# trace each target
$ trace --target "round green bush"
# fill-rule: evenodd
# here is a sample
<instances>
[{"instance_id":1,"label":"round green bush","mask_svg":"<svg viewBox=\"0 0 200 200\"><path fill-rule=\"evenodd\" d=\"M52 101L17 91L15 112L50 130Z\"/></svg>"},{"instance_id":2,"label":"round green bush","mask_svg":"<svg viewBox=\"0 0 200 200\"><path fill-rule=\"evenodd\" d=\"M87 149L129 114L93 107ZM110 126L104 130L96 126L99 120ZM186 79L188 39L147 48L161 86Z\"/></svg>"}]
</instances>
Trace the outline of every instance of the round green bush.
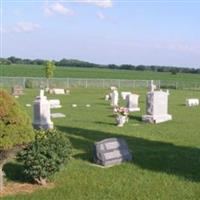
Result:
<instances>
[{"instance_id":1,"label":"round green bush","mask_svg":"<svg viewBox=\"0 0 200 200\"><path fill-rule=\"evenodd\" d=\"M36 131L36 136L35 140L31 143L23 150L18 154L18 160L23 162L24 166L24 172L27 176L27 178L30 178L35 181L39 184L45 185L48 178L56 172L59 171L62 166L67 163L70 158L72 150L72 147L70 142L65 134L56 130L49 130L45 131L41 130L40 131Z\"/></svg>"},{"instance_id":2,"label":"round green bush","mask_svg":"<svg viewBox=\"0 0 200 200\"><path fill-rule=\"evenodd\" d=\"M10 96L6 90L0 89L0 151L4 150L9 149L17 145L19 145L27 143L33 140L34 138L34 133L30 119L26 112L22 109L18 102L11 95Z\"/></svg>"}]
</instances>

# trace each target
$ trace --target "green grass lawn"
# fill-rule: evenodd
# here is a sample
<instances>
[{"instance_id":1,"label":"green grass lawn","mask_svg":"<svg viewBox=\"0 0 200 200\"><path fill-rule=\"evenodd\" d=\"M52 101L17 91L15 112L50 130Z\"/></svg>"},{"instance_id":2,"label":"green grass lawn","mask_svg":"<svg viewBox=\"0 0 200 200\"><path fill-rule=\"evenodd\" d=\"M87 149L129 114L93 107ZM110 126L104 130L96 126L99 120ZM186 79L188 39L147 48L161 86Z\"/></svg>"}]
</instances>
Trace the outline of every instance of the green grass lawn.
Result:
<instances>
[{"instance_id":1,"label":"green grass lawn","mask_svg":"<svg viewBox=\"0 0 200 200\"><path fill-rule=\"evenodd\" d=\"M145 113L146 90L137 90L136 93L140 94L140 102L141 112L131 114L130 119L128 124L121 128L117 127L109 103L104 100L104 95L108 92L104 89L73 89L70 96L48 96L49 99L60 98L63 108L52 110L54 112L61 112L66 114L66 118L58 119L53 120L56 127L69 137L73 145L73 158L69 164L61 171L54 176L55 188L51 189L41 189L31 194L21 194L14 196L4 197L4 199L29 200L27 199L44 200L66 199L71 200L106 200L110 199L117 200L127 199L136 200L178 199L189 199L194 200L200 198L200 107L189 108L184 106L185 98L190 97L200 98L200 93L193 91L171 90L169 101L169 112L173 117L172 121L154 125L141 122L141 115ZM111 137L121 137L126 140L134 158L132 162L105 169L97 167L92 165L92 152L94 142ZM26 90L25 95L19 98L20 102L32 117L32 108L25 107L26 103L33 103L34 97L40 92L36 90ZM6 167L11 168L15 171L16 177L9 176L9 181L20 181L20 172L18 164L8 163ZM72 109L72 104L76 104L79 106ZM86 104L91 104L90 108L85 107ZM120 105L124 105L124 101L121 101Z\"/></svg>"},{"instance_id":2,"label":"green grass lawn","mask_svg":"<svg viewBox=\"0 0 200 200\"><path fill-rule=\"evenodd\" d=\"M163 72L142 71L126 70L101 69L91 68L75 68L57 67L55 73L55 77L59 77L80 78L98 78L115 79L148 80L166 80L187 81L199 81L200 79L200 75L198 74L189 74L179 73L176 75L172 75L171 73ZM28 77L44 77L44 68L43 66L35 65L16 65L12 64L14 65L1 65L0 68L0 76L6 76L11 77L15 76Z\"/></svg>"}]
</instances>

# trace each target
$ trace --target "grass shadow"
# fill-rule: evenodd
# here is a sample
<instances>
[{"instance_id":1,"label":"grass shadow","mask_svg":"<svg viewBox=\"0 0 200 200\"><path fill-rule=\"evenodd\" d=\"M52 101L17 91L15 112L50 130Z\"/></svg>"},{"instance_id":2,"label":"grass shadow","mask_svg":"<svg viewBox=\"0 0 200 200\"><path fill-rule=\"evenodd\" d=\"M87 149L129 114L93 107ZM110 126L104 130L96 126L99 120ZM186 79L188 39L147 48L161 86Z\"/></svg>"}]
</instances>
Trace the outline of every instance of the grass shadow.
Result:
<instances>
[{"instance_id":1,"label":"grass shadow","mask_svg":"<svg viewBox=\"0 0 200 200\"><path fill-rule=\"evenodd\" d=\"M4 165L3 170L5 173L7 180L12 181L24 183L25 182L30 182L30 179L27 178L27 176L25 176L23 170L24 172L24 168L22 164L14 162L9 162Z\"/></svg>"},{"instance_id":2,"label":"grass shadow","mask_svg":"<svg viewBox=\"0 0 200 200\"><path fill-rule=\"evenodd\" d=\"M142 116L129 115L129 119L131 119L135 120L139 122L144 122L142 120Z\"/></svg>"},{"instance_id":3,"label":"grass shadow","mask_svg":"<svg viewBox=\"0 0 200 200\"><path fill-rule=\"evenodd\" d=\"M97 124L109 125L116 126L116 123L112 122L114 123L107 122L97 121L93 122Z\"/></svg>"},{"instance_id":4,"label":"grass shadow","mask_svg":"<svg viewBox=\"0 0 200 200\"><path fill-rule=\"evenodd\" d=\"M132 136L121 135L117 134L102 132L103 131L85 129L73 127L68 127L58 126L57 128L67 134L73 144L74 148L79 149L85 152L83 156L77 155L77 157L91 162L93 155L93 148L94 142L102 140L106 138L117 137L124 138L127 142L130 150L134 155L134 159L133 164L137 165L141 168L148 170L170 174L178 176L186 179L190 181L200 182L200 173L199 169L200 163L200 148L195 148L182 146L178 146L173 144L159 141L154 141Z\"/></svg>"}]
</instances>

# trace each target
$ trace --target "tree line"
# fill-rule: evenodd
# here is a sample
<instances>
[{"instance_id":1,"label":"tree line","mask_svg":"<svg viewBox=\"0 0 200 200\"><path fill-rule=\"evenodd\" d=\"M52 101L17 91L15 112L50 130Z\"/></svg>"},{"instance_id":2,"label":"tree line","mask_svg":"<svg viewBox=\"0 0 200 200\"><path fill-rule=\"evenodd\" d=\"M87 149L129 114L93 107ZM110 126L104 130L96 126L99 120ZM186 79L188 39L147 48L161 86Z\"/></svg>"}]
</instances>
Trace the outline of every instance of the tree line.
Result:
<instances>
[{"instance_id":1,"label":"tree line","mask_svg":"<svg viewBox=\"0 0 200 200\"><path fill-rule=\"evenodd\" d=\"M112 64L104 65L87 62L74 59L65 59L65 58L58 61L54 60L53 61L56 66L65 67L74 67L93 68L105 68L112 69L125 70L129 70L146 71L144 70L159 72L171 72L172 74L183 73L189 73L198 74L200 73L200 69L194 68L187 68L171 66L167 66L149 65L140 65L124 64L120 65ZM37 65L46 65L44 64L48 61L47 60L41 59L24 59L11 56L12 57L4 58L0 58L0 64L9 65L14 64L18 64Z\"/></svg>"}]
</instances>

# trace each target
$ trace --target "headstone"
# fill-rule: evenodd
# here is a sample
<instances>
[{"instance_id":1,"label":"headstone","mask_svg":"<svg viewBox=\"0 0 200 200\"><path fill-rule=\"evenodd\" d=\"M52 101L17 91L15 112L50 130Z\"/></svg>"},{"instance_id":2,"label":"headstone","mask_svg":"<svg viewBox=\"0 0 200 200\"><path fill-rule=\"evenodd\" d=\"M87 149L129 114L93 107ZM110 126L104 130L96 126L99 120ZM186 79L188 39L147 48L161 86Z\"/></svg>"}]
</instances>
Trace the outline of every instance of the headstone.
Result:
<instances>
[{"instance_id":1,"label":"headstone","mask_svg":"<svg viewBox=\"0 0 200 200\"><path fill-rule=\"evenodd\" d=\"M106 101L111 100L111 93L106 95L105 94L105 99Z\"/></svg>"},{"instance_id":2,"label":"headstone","mask_svg":"<svg viewBox=\"0 0 200 200\"><path fill-rule=\"evenodd\" d=\"M140 111L140 108L138 106L139 95L135 94L129 94L131 95L127 95L126 100L127 98L127 107L129 112L133 112Z\"/></svg>"},{"instance_id":3,"label":"headstone","mask_svg":"<svg viewBox=\"0 0 200 200\"><path fill-rule=\"evenodd\" d=\"M147 95L147 111L146 109L147 115L143 115L142 118L143 121L151 123L159 123L167 121L172 119L172 116L168 114L168 97L169 93L162 91L154 91L152 92L148 92Z\"/></svg>"},{"instance_id":4,"label":"headstone","mask_svg":"<svg viewBox=\"0 0 200 200\"><path fill-rule=\"evenodd\" d=\"M113 86L111 86L110 89L111 91L116 90L117 90L117 87Z\"/></svg>"},{"instance_id":5,"label":"headstone","mask_svg":"<svg viewBox=\"0 0 200 200\"><path fill-rule=\"evenodd\" d=\"M66 95L70 95L70 90L68 89L66 89L65 92Z\"/></svg>"},{"instance_id":6,"label":"headstone","mask_svg":"<svg viewBox=\"0 0 200 200\"><path fill-rule=\"evenodd\" d=\"M33 119L34 119L33 123L33 127L36 129L52 129L53 127L53 121L52 123L50 116L51 118L50 111L50 105L49 101L48 101L46 96L44 96L44 90L40 90L40 96L36 97L35 102L34 100L33 111L33 115L34 113Z\"/></svg>"},{"instance_id":7,"label":"headstone","mask_svg":"<svg viewBox=\"0 0 200 200\"><path fill-rule=\"evenodd\" d=\"M121 96L123 100L126 100L127 96L131 94L131 92L121 92Z\"/></svg>"},{"instance_id":8,"label":"headstone","mask_svg":"<svg viewBox=\"0 0 200 200\"><path fill-rule=\"evenodd\" d=\"M55 94L60 95L61 94L65 94L65 90L61 88L54 88L49 90L50 92L50 94Z\"/></svg>"},{"instance_id":9,"label":"headstone","mask_svg":"<svg viewBox=\"0 0 200 200\"><path fill-rule=\"evenodd\" d=\"M115 90L117 89L113 90L111 97L111 106L116 107L118 107L119 95L117 90Z\"/></svg>"},{"instance_id":10,"label":"headstone","mask_svg":"<svg viewBox=\"0 0 200 200\"><path fill-rule=\"evenodd\" d=\"M194 106L198 106L199 104L199 99L191 98L190 99L186 99L186 106L190 106L188 107Z\"/></svg>"},{"instance_id":11,"label":"headstone","mask_svg":"<svg viewBox=\"0 0 200 200\"><path fill-rule=\"evenodd\" d=\"M12 87L12 95L14 96L18 96L16 97L23 95L23 87L19 85L16 85Z\"/></svg>"},{"instance_id":12,"label":"headstone","mask_svg":"<svg viewBox=\"0 0 200 200\"><path fill-rule=\"evenodd\" d=\"M51 110L52 109L57 108L61 108L62 106L60 104L60 100L58 99L51 99L53 100L49 100Z\"/></svg>"},{"instance_id":13,"label":"headstone","mask_svg":"<svg viewBox=\"0 0 200 200\"><path fill-rule=\"evenodd\" d=\"M156 85L154 85L153 80L151 80L149 86L149 92L154 92L152 91L156 90Z\"/></svg>"},{"instance_id":14,"label":"headstone","mask_svg":"<svg viewBox=\"0 0 200 200\"><path fill-rule=\"evenodd\" d=\"M51 116L53 118L62 118L66 117L66 115L61 113L52 113Z\"/></svg>"},{"instance_id":15,"label":"headstone","mask_svg":"<svg viewBox=\"0 0 200 200\"><path fill-rule=\"evenodd\" d=\"M110 166L114 165L119 164L125 161L129 161L132 160L132 156L124 139L118 138L109 138L95 143L94 148L94 162L97 164L105 166Z\"/></svg>"}]
</instances>

